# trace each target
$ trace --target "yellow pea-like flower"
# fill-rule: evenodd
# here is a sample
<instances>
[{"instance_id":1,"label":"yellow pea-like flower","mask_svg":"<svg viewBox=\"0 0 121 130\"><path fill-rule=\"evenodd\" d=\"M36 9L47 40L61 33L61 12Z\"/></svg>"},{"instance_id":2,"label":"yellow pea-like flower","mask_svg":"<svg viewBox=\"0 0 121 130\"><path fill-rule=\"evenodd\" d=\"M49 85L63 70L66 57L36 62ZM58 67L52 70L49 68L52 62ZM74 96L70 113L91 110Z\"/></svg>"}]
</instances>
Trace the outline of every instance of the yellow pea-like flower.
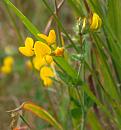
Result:
<instances>
[{"instance_id":1,"label":"yellow pea-like flower","mask_svg":"<svg viewBox=\"0 0 121 130\"><path fill-rule=\"evenodd\" d=\"M2 70L0 71L4 74L8 74L12 72L14 62L14 58L12 56L8 56L4 58L3 61L3 65L0 70Z\"/></svg>"},{"instance_id":2,"label":"yellow pea-like flower","mask_svg":"<svg viewBox=\"0 0 121 130\"><path fill-rule=\"evenodd\" d=\"M46 62L44 58L40 57L37 57L37 56L33 58L33 64L36 70L37 68L38 72L42 66L46 65Z\"/></svg>"},{"instance_id":3,"label":"yellow pea-like flower","mask_svg":"<svg viewBox=\"0 0 121 130\"><path fill-rule=\"evenodd\" d=\"M35 56L36 56L33 60L34 67L38 70L40 70L41 67L45 65L50 64L53 62L53 59L51 55L50 56L51 52L51 48L46 44L42 42L38 41L36 42L35 43L34 48Z\"/></svg>"},{"instance_id":4,"label":"yellow pea-like flower","mask_svg":"<svg viewBox=\"0 0 121 130\"><path fill-rule=\"evenodd\" d=\"M34 42L32 38L28 37L27 37L25 41L25 46L23 47L19 47L19 51L24 55L28 57L35 55L34 54L33 48Z\"/></svg>"},{"instance_id":5,"label":"yellow pea-like flower","mask_svg":"<svg viewBox=\"0 0 121 130\"><path fill-rule=\"evenodd\" d=\"M12 66L7 66L3 65L1 68L1 72L4 74L10 74L12 71Z\"/></svg>"},{"instance_id":6,"label":"yellow pea-like flower","mask_svg":"<svg viewBox=\"0 0 121 130\"><path fill-rule=\"evenodd\" d=\"M5 66L12 66L14 62L14 58L12 56L8 56L4 58L3 63Z\"/></svg>"},{"instance_id":7,"label":"yellow pea-like flower","mask_svg":"<svg viewBox=\"0 0 121 130\"><path fill-rule=\"evenodd\" d=\"M57 47L55 51L54 52L55 56L62 56L64 53L64 48L62 47Z\"/></svg>"},{"instance_id":8,"label":"yellow pea-like flower","mask_svg":"<svg viewBox=\"0 0 121 130\"><path fill-rule=\"evenodd\" d=\"M93 15L91 21L90 28L91 30L95 30L101 27L102 23L102 21L98 14L97 13L93 13Z\"/></svg>"},{"instance_id":9,"label":"yellow pea-like flower","mask_svg":"<svg viewBox=\"0 0 121 130\"><path fill-rule=\"evenodd\" d=\"M47 64L51 64L53 61L53 60L52 56L48 55L47 54L44 58Z\"/></svg>"},{"instance_id":10,"label":"yellow pea-like flower","mask_svg":"<svg viewBox=\"0 0 121 130\"><path fill-rule=\"evenodd\" d=\"M38 41L36 41L34 47L34 51L36 56L38 57L42 57L42 58L47 55L50 55L51 53L51 48L46 44L42 42Z\"/></svg>"},{"instance_id":11,"label":"yellow pea-like flower","mask_svg":"<svg viewBox=\"0 0 121 130\"><path fill-rule=\"evenodd\" d=\"M55 75L51 68L46 66L45 66L41 68L40 73L40 77L43 81L45 86L51 86L53 82L51 78L50 77L52 77L52 78L56 76Z\"/></svg>"},{"instance_id":12,"label":"yellow pea-like flower","mask_svg":"<svg viewBox=\"0 0 121 130\"><path fill-rule=\"evenodd\" d=\"M48 45L52 45L52 44L56 43L56 35L54 30L50 30L49 35L47 36L44 34L38 34L38 36L46 41Z\"/></svg>"}]
</instances>

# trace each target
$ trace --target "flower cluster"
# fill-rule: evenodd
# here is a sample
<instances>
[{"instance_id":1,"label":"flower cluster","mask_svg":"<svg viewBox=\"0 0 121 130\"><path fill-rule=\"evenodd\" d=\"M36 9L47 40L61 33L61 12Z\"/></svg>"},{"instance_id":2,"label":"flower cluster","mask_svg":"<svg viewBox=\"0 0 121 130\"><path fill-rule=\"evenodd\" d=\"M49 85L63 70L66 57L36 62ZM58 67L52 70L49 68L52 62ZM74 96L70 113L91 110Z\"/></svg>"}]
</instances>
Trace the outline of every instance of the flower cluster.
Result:
<instances>
[{"instance_id":1,"label":"flower cluster","mask_svg":"<svg viewBox=\"0 0 121 130\"><path fill-rule=\"evenodd\" d=\"M40 71L40 77L43 81L45 86L51 86L52 84L52 80L51 78L55 77L55 75L53 71L51 66L52 66L54 62L53 60L53 56L52 58L53 54L55 56L62 56L64 52L64 48L62 48L58 47L54 49L53 45L56 44L56 35L54 30L50 30L49 35L47 36L44 34L38 34L39 37L45 41L46 42L37 41L34 43L33 39L29 37L26 38L25 42L25 46L23 47L19 47L19 51L24 55L28 57L34 56L33 60L33 64L36 70Z\"/></svg>"},{"instance_id":2,"label":"flower cluster","mask_svg":"<svg viewBox=\"0 0 121 130\"><path fill-rule=\"evenodd\" d=\"M10 74L12 71L14 62L14 58L12 56L8 56L3 59L3 64L0 70L2 72L0 73L6 74Z\"/></svg>"},{"instance_id":3,"label":"flower cluster","mask_svg":"<svg viewBox=\"0 0 121 130\"><path fill-rule=\"evenodd\" d=\"M83 34L88 32L89 30L94 31L98 30L101 26L102 24L102 20L97 13L93 13L90 17L86 18L88 17L84 17L82 20L80 26L81 24L81 33ZM80 20L80 19L79 18L79 20ZM80 22L79 21L79 23L80 23Z\"/></svg>"}]
</instances>

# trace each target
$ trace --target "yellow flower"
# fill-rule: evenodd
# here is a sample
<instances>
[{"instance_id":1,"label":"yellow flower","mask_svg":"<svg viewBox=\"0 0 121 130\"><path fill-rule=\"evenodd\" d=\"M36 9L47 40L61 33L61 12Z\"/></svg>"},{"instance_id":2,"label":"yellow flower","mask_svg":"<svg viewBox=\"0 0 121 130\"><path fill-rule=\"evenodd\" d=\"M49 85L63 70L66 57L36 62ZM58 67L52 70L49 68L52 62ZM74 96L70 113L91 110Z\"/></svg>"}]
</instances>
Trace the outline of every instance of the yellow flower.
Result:
<instances>
[{"instance_id":1,"label":"yellow flower","mask_svg":"<svg viewBox=\"0 0 121 130\"><path fill-rule=\"evenodd\" d=\"M53 60L52 56L50 56L51 52L51 48L47 45L46 44L39 41L38 41L36 42L35 43L34 48L35 56L36 56L33 60L34 67L38 70L40 70L40 69L43 65L50 64L54 61Z\"/></svg>"},{"instance_id":2,"label":"yellow flower","mask_svg":"<svg viewBox=\"0 0 121 130\"><path fill-rule=\"evenodd\" d=\"M45 65L46 63L45 59L41 57L37 57L37 56L33 58L33 64L36 70L37 69L39 71L41 67Z\"/></svg>"},{"instance_id":3,"label":"yellow flower","mask_svg":"<svg viewBox=\"0 0 121 130\"><path fill-rule=\"evenodd\" d=\"M10 74L12 70L12 67L11 66L7 66L3 65L1 68L1 72L4 74Z\"/></svg>"},{"instance_id":4,"label":"yellow flower","mask_svg":"<svg viewBox=\"0 0 121 130\"><path fill-rule=\"evenodd\" d=\"M95 30L101 27L102 23L102 21L98 14L94 13L93 14L91 21L90 28L91 30Z\"/></svg>"},{"instance_id":5,"label":"yellow flower","mask_svg":"<svg viewBox=\"0 0 121 130\"><path fill-rule=\"evenodd\" d=\"M50 68L46 66L45 66L41 68L40 73L40 78L44 81L44 85L47 86L51 86L53 82L51 78L50 77L52 77L52 78L55 77L54 73L51 68Z\"/></svg>"},{"instance_id":6,"label":"yellow flower","mask_svg":"<svg viewBox=\"0 0 121 130\"><path fill-rule=\"evenodd\" d=\"M4 58L3 62L3 66L1 67L1 71L3 74L7 74L11 73L13 67L14 61L13 57L12 56L8 56Z\"/></svg>"},{"instance_id":7,"label":"yellow flower","mask_svg":"<svg viewBox=\"0 0 121 130\"><path fill-rule=\"evenodd\" d=\"M48 44L48 45L52 45L52 44L56 43L56 35L54 30L50 30L49 35L47 36L44 34L38 34L39 37L45 40Z\"/></svg>"},{"instance_id":8,"label":"yellow flower","mask_svg":"<svg viewBox=\"0 0 121 130\"><path fill-rule=\"evenodd\" d=\"M32 62L29 60L28 59L25 63L26 67L31 70L32 70Z\"/></svg>"},{"instance_id":9,"label":"yellow flower","mask_svg":"<svg viewBox=\"0 0 121 130\"><path fill-rule=\"evenodd\" d=\"M83 19L82 30L84 30L86 26L86 23L87 19L85 18Z\"/></svg>"},{"instance_id":10,"label":"yellow flower","mask_svg":"<svg viewBox=\"0 0 121 130\"><path fill-rule=\"evenodd\" d=\"M57 47L55 51L54 52L55 56L62 56L64 53L64 48L62 47L63 48Z\"/></svg>"},{"instance_id":11,"label":"yellow flower","mask_svg":"<svg viewBox=\"0 0 121 130\"><path fill-rule=\"evenodd\" d=\"M28 37L27 37L25 41L25 47L19 47L19 51L24 55L28 57L31 56L35 55L34 54L33 48L34 42L32 38Z\"/></svg>"},{"instance_id":12,"label":"yellow flower","mask_svg":"<svg viewBox=\"0 0 121 130\"><path fill-rule=\"evenodd\" d=\"M8 56L4 58L3 63L5 66L12 66L14 62L14 60L12 56Z\"/></svg>"}]
</instances>

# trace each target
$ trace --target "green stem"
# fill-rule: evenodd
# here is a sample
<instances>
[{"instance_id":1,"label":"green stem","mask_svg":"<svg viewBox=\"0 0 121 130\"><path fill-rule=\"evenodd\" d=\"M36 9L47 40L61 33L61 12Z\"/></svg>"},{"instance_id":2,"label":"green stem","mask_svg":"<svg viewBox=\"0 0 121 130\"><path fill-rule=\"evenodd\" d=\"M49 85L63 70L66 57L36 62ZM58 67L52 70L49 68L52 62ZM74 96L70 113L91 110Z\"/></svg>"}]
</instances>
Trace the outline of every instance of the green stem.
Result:
<instances>
[{"instance_id":1,"label":"green stem","mask_svg":"<svg viewBox=\"0 0 121 130\"><path fill-rule=\"evenodd\" d=\"M54 13L46 1L47 0L42 0L45 5L51 13L56 21L58 25L63 31L67 37L74 49L78 52L78 49L75 44L70 37L66 31L62 24L58 18Z\"/></svg>"}]
</instances>

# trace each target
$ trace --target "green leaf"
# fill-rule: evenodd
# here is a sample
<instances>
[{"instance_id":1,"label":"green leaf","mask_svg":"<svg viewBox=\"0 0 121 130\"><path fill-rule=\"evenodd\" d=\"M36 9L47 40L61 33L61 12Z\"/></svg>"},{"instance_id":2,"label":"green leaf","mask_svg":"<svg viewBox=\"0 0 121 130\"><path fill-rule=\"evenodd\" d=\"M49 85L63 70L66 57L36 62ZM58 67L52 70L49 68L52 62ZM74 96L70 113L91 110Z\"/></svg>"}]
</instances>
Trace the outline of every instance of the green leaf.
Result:
<instances>
[{"instance_id":1,"label":"green leaf","mask_svg":"<svg viewBox=\"0 0 121 130\"><path fill-rule=\"evenodd\" d=\"M77 75L76 69L75 71L72 66L62 57L54 57L54 59L57 64L61 69L62 67L62 71L63 69L71 78L76 79Z\"/></svg>"},{"instance_id":2,"label":"green leaf","mask_svg":"<svg viewBox=\"0 0 121 130\"><path fill-rule=\"evenodd\" d=\"M41 107L34 104L30 102L27 102L23 104L22 108L26 110L31 112L36 115L40 118L46 121L59 130L63 130L62 126L49 114L46 110Z\"/></svg>"},{"instance_id":3,"label":"green leaf","mask_svg":"<svg viewBox=\"0 0 121 130\"><path fill-rule=\"evenodd\" d=\"M8 6L9 7L13 10L15 14L19 17L22 22L33 35L39 40L40 40L40 39L37 35L39 32L35 26L29 21L27 17L22 14L22 12L17 9L10 1L11 0L4 0L4 1ZM42 40L42 39L41 38L41 40Z\"/></svg>"}]
</instances>

